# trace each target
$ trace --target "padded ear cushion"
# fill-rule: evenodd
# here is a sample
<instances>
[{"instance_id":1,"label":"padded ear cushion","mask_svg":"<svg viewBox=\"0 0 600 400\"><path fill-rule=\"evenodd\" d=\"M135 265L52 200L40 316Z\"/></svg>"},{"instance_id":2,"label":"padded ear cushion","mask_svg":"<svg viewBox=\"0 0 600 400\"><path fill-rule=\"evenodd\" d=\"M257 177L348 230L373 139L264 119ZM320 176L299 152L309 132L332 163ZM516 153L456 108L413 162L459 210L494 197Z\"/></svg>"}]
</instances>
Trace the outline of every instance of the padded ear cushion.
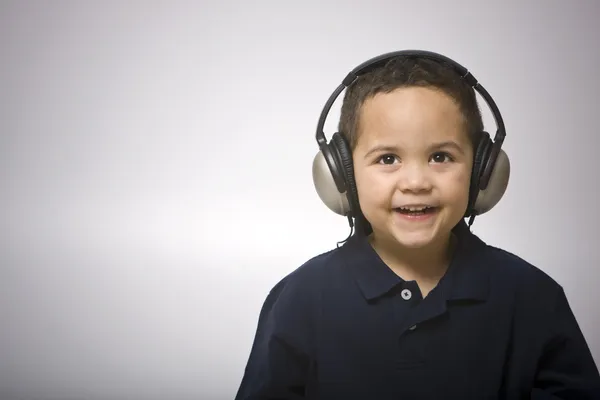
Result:
<instances>
[{"instance_id":1,"label":"padded ear cushion","mask_svg":"<svg viewBox=\"0 0 600 400\"><path fill-rule=\"evenodd\" d=\"M468 217L473 214L474 207L479 194L479 185L481 176L484 169L492 142L488 133L482 130L474 155L470 184L469 195L469 200L466 215Z\"/></svg>"},{"instance_id":2,"label":"padded ear cushion","mask_svg":"<svg viewBox=\"0 0 600 400\"><path fill-rule=\"evenodd\" d=\"M332 142L331 144L337 151L342 169L343 170L347 188L347 196L351 209L352 216L357 216L360 208L359 205L358 194L354 177L354 173L352 156L350 148L343 136L337 132L332 137Z\"/></svg>"}]
</instances>

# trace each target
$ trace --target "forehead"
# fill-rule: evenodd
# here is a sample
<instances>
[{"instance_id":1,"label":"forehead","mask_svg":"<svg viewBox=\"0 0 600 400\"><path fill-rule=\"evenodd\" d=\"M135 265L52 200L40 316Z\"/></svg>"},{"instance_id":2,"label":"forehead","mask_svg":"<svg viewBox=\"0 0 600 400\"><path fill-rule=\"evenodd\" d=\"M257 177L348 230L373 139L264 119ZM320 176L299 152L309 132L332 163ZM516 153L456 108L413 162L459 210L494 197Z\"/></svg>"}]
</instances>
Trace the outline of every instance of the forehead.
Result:
<instances>
[{"instance_id":1,"label":"forehead","mask_svg":"<svg viewBox=\"0 0 600 400\"><path fill-rule=\"evenodd\" d=\"M465 119L457 103L448 95L439 89L426 87L402 87L388 93L379 93L365 101L360 112L357 146L383 142L392 142L406 146L424 144L445 140L452 140L462 144L468 144Z\"/></svg>"}]
</instances>

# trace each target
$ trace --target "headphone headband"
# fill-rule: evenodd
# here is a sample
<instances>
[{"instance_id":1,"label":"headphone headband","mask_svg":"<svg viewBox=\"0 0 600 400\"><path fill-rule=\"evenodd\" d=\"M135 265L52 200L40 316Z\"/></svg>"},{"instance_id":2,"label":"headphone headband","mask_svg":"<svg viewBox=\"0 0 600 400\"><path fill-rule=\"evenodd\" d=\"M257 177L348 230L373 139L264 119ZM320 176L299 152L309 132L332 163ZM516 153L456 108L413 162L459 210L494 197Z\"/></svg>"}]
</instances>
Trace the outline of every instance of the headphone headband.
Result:
<instances>
[{"instance_id":1,"label":"headphone headband","mask_svg":"<svg viewBox=\"0 0 600 400\"><path fill-rule=\"evenodd\" d=\"M340 85L336 88L327 101L321 113L316 130L316 140L322 151L327 143L323 130L327 116L332 106L343 90L355 82L357 78L382 66L392 59L400 56L417 57L427 58L436 61L446 63L453 67L458 74L476 91L480 94L487 104L491 111L497 128L491 152L489 166L493 166L500 151L501 147L506 135L504 122L500 112L495 102L486 90L466 68L457 62L448 57L441 54L429 51L419 50L401 50L383 54L372 58L362 63L356 67L345 77ZM486 189L492 171L486 168L481 178L481 188Z\"/></svg>"}]
</instances>

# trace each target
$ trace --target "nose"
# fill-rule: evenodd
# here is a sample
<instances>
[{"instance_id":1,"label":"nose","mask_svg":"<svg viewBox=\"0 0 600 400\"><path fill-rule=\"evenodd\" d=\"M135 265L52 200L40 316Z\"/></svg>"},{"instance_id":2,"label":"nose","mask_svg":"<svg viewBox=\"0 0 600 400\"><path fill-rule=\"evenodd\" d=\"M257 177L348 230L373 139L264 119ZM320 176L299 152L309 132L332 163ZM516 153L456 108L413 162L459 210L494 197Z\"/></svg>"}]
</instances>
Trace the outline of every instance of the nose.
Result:
<instances>
[{"instance_id":1,"label":"nose","mask_svg":"<svg viewBox=\"0 0 600 400\"><path fill-rule=\"evenodd\" d=\"M429 168L429 166L418 163L411 163L409 164L405 163L398 171L398 179L397 183L399 190L403 192L416 193L427 192L431 190L433 186Z\"/></svg>"}]
</instances>

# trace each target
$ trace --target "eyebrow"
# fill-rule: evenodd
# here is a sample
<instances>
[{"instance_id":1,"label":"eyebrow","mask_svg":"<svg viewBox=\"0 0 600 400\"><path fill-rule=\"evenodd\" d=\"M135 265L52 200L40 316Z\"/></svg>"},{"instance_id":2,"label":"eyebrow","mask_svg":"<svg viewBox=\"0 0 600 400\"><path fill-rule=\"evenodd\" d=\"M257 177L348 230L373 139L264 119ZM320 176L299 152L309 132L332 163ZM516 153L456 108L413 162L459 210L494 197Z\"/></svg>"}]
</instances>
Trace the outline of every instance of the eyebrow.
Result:
<instances>
[{"instance_id":1,"label":"eyebrow","mask_svg":"<svg viewBox=\"0 0 600 400\"><path fill-rule=\"evenodd\" d=\"M396 152L397 150L398 149L394 146L384 145L378 145L368 150L364 157L364 159L368 158L371 154L375 153L384 152Z\"/></svg>"},{"instance_id":2,"label":"eyebrow","mask_svg":"<svg viewBox=\"0 0 600 400\"><path fill-rule=\"evenodd\" d=\"M431 150L437 150L450 147L462 154L464 154L464 150L457 142L453 141L446 141L444 142L438 143L431 146Z\"/></svg>"},{"instance_id":3,"label":"eyebrow","mask_svg":"<svg viewBox=\"0 0 600 400\"><path fill-rule=\"evenodd\" d=\"M452 148L464 155L465 153L463 149L457 142L451 141L443 141L445 142L435 143L429 147L429 151L439 150L445 148ZM365 154L365 158L367 158L374 153L385 152L397 152L398 148L394 146L386 145L377 145L372 148Z\"/></svg>"}]
</instances>

